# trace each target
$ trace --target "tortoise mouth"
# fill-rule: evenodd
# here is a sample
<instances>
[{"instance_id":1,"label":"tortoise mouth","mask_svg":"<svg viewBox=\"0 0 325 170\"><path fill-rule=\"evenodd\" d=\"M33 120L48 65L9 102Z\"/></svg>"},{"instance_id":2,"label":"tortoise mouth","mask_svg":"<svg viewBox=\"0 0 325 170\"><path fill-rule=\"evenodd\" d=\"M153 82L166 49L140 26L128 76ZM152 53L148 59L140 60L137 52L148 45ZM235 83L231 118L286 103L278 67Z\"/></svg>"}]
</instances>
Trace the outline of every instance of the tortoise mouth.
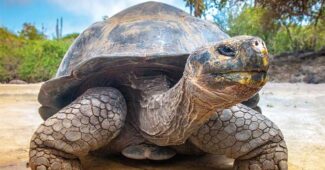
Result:
<instances>
[{"instance_id":1,"label":"tortoise mouth","mask_svg":"<svg viewBox=\"0 0 325 170\"><path fill-rule=\"evenodd\" d=\"M263 70L251 70L249 71L229 71L225 72L211 73L211 75L216 76L231 74L242 73L249 73L253 74L260 73L265 73L265 75L267 71Z\"/></svg>"},{"instance_id":2,"label":"tortoise mouth","mask_svg":"<svg viewBox=\"0 0 325 170\"><path fill-rule=\"evenodd\" d=\"M214 78L217 81L221 81L238 83L243 85L252 86L262 86L266 83L267 79L267 71L261 70L254 70L250 71L232 71L221 73L215 73L211 74Z\"/></svg>"}]
</instances>

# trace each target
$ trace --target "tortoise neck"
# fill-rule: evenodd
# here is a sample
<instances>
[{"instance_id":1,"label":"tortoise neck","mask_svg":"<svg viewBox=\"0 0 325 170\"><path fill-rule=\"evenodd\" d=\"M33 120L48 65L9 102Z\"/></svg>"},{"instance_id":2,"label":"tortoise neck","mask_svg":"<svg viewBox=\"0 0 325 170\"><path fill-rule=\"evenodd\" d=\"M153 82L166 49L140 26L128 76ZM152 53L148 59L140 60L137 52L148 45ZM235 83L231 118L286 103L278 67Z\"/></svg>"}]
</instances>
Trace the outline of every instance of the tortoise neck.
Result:
<instances>
[{"instance_id":1,"label":"tortoise neck","mask_svg":"<svg viewBox=\"0 0 325 170\"><path fill-rule=\"evenodd\" d=\"M146 105L142 107L142 111L139 116L139 127L145 138L158 145L178 145L184 143L188 137L198 129L220 108L224 102L221 102L216 95L206 91L191 80L183 77L174 87L163 93L157 94L150 97Z\"/></svg>"}]
</instances>

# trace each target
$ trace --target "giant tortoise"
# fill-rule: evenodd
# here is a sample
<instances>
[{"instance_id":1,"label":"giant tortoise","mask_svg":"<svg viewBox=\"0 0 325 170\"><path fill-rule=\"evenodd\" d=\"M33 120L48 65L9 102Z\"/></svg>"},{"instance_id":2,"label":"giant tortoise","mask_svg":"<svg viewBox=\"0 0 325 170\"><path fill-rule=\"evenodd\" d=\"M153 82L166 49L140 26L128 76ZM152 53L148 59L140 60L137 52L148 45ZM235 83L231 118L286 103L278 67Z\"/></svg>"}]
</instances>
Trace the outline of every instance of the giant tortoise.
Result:
<instances>
[{"instance_id":1,"label":"giant tortoise","mask_svg":"<svg viewBox=\"0 0 325 170\"><path fill-rule=\"evenodd\" d=\"M259 37L245 36L230 37L214 24L191 16L177 8L159 2L147 2L129 8L104 21L93 24L77 38L64 57L55 77L43 84L39 93L40 114L45 121L38 127L31 140L29 156L31 169L82 169L79 158L89 154L122 154L129 158L159 160L169 159L176 154L220 154L235 159L234 168L239 169L287 169L287 149L281 132L277 126L262 114L240 103L255 96L266 82L269 57L264 43Z\"/></svg>"}]
</instances>

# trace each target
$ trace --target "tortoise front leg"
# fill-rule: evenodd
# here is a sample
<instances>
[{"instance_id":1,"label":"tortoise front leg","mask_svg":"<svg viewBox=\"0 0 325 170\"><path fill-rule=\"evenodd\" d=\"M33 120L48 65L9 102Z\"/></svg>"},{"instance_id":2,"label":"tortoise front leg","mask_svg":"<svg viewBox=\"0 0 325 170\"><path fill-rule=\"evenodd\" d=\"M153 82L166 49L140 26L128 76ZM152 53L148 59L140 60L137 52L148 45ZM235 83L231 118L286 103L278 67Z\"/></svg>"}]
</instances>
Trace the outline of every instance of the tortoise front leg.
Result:
<instances>
[{"instance_id":1,"label":"tortoise front leg","mask_svg":"<svg viewBox=\"0 0 325 170\"><path fill-rule=\"evenodd\" d=\"M259 98L260 100L259 93L255 94L254 96L247 100L242 102L242 104L246 105L246 106L251 108L256 111L262 113L262 111L260 107L258 106Z\"/></svg>"},{"instance_id":2,"label":"tortoise front leg","mask_svg":"<svg viewBox=\"0 0 325 170\"><path fill-rule=\"evenodd\" d=\"M29 156L30 156L30 165L32 169L81 169L81 166L78 157L87 155L89 151L95 150L107 144L119 134L121 128L124 124L127 110L125 101L121 93L117 89L106 87L101 87L99 88L93 88L88 90L69 105L64 108L41 124L34 134L31 140Z\"/></svg>"},{"instance_id":3,"label":"tortoise front leg","mask_svg":"<svg viewBox=\"0 0 325 170\"><path fill-rule=\"evenodd\" d=\"M190 137L190 141L205 152L215 154L222 154L235 159L234 169L244 170L252 169L256 170L267 169L278 169L282 170L287 169L287 150L285 142L284 142L282 133L276 125L263 115L246 106L241 104L237 104L229 109L226 109L221 112L217 112L213 117L192 136Z\"/></svg>"}]
</instances>

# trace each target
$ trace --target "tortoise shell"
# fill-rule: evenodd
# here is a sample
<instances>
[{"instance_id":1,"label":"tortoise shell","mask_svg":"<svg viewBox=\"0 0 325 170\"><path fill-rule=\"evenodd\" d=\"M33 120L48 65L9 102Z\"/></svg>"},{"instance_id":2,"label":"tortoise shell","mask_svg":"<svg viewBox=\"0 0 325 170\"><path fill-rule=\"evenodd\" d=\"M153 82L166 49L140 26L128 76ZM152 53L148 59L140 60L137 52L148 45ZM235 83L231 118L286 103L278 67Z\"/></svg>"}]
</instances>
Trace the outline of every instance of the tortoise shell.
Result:
<instances>
[{"instance_id":1,"label":"tortoise shell","mask_svg":"<svg viewBox=\"0 0 325 170\"><path fill-rule=\"evenodd\" d=\"M38 98L41 105L39 111L43 119L48 118L75 99L77 95L71 95L86 81L102 72L111 73L106 75L108 80L112 77L117 77L121 72L128 73L140 67L142 71L149 72L155 70L162 70L170 76L182 77L184 66L188 55L199 47L213 43L229 37L228 35L220 30L217 25L201 19L193 17L181 10L166 4L155 2L146 2L126 9L113 16L107 20L95 23L81 33L66 53L58 69L56 76L42 85Z\"/></svg>"}]
</instances>

